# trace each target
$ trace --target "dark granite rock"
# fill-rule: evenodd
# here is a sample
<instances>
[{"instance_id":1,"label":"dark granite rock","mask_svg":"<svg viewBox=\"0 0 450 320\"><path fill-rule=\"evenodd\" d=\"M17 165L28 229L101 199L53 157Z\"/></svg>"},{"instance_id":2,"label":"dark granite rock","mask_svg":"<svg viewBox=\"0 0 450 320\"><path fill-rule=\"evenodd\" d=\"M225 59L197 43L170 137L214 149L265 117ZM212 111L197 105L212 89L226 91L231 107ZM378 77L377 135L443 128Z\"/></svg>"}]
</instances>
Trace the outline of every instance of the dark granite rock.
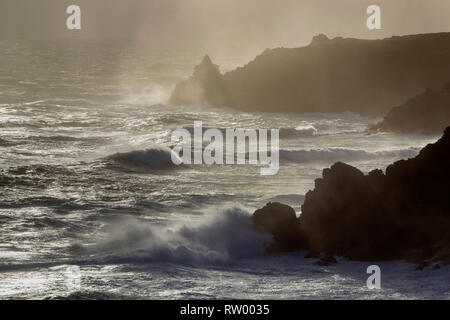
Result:
<instances>
[{"instance_id":1,"label":"dark granite rock","mask_svg":"<svg viewBox=\"0 0 450 320\"><path fill-rule=\"evenodd\" d=\"M412 261L422 261L433 256L446 246L445 241L450 235L450 126L439 141L424 148L416 158L399 161L388 167L384 176L380 170L364 175L357 169L339 162L323 172L323 178L316 180L316 187L306 195L299 221L312 249L358 260L406 259Z\"/></svg>"},{"instance_id":2,"label":"dark granite rock","mask_svg":"<svg viewBox=\"0 0 450 320\"><path fill-rule=\"evenodd\" d=\"M259 230L271 233L274 237L274 243L267 248L267 252L275 253L276 252L284 252L302 250L306 249L308 246L300 226L297 221L297 218L294 209L286 205L275 202L273 203L269 203L261 209L256 210L252 218L255 225Z\"/></svg>"},{"instance_id":3,"label":"dark granite rock","mask_svg":"<svg viewBox=\"0 0 450 320\"><path fill-rule=\"evenodd\" d=\"M254 213L254 222L264 230L274 234L276 251L307 250L345 257L352 260L382 260L401 259L419 264L428 260L450 262L450 126L439 141L423 148L417 157L396 162L388 167L385 174L380 170L375 170L366 175L359 170L343 163L336 163L332 167L323 170L323 177L315 180L315 189L306 194L301 216L296 220L294 210L280 204L270 204Z\"/></svg>"}]
</instances>

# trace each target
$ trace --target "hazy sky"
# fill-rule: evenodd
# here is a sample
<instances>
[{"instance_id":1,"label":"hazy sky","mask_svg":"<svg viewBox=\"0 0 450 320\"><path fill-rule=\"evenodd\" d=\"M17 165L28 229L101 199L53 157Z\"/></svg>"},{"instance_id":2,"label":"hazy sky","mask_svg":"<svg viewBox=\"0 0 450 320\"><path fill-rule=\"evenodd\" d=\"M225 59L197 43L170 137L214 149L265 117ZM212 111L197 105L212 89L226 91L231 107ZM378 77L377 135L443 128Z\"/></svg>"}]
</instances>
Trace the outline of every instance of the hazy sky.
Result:
<instances>
[{"instance_id":1,"label":"hazy sky","mask_svg":"<svg viewBox=\"0 0 450 320\"><path fill-rule=\"evenodd\" d=\"M431 32L450 31L450 0L444 0L259 0L0 0L0 38L69 38L116 39L127 40L132 46L164 49L191 50L196 48L207 51L222 51L240 54L247 52L259 52L268 47L294 47L308 44L313 36L319 33L324 33L331 37L337 36L367 38L380 38L396 35ZM82 31L66 31L65 22L67 18L65 11L69 4L78 4L82 11ZM382 10L382 31L369 31L366 26L366 8L371 4L379 4Z\"/></svg>"}]
</instances>

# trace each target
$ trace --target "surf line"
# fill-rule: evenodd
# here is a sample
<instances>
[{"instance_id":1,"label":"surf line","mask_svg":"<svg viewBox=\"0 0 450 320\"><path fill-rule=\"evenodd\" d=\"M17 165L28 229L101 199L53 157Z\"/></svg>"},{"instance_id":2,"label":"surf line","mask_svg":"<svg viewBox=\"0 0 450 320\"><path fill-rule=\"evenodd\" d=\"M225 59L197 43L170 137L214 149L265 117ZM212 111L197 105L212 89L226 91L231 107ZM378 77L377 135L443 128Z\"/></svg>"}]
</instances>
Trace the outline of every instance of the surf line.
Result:
<instances>
[{"instance_id":1,"label":"surf line","mask_svg":"<svg viewBox=\"0 0 450 320\"><path fill-rule=\"evenodd\" d=\"M260 170L260 174L264 176L269 175L277 175L279 168L279 129L270 129L270 141L268 138L269 129L233 129L229 128L225 129L209 128L204 131L202 121L194 121L194 126L192 131L185 128L177 129L172 132L171 138L172 142L179 142L173 147L171 155L172 161L175 165L186 164L205 165L222 164L232 165L236 164L241 165L247 164L246 160L248 157L248 164L261 166ZM206 147L203 146L207 143Z\"/></svg>"}]
</instances>

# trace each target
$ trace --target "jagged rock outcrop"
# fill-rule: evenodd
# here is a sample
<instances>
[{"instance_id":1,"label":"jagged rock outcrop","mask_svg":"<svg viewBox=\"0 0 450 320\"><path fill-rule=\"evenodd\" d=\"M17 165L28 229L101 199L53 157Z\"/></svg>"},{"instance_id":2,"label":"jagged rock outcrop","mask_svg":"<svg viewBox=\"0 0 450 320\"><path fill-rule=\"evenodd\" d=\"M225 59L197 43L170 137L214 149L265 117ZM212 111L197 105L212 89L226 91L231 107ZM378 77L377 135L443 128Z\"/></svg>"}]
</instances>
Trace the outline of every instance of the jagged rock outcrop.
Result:
<instances>
[{"instance_id":1,"label":"jagged rock outcrop","mask_svg":"<svg viewBox=\"0 0 450 320\"><path fill-rule=\"evenodd\" d=\"M297 226L293 226L294 220L290 217L290 234L296 228L300 230L301 243L298 247L324 253L328 256L338 255L353 260L382 260L401 259L413 262L422 263L428 260L450 262L450 126L439 141L424 148L417 157L396 162L388 167L385 174L380 170L375 170L366 175L354 167L338 162L331 167L323 170L323 177L315 180L315 190L307 192L302 209L302 214L296 221ZM258 219L254 218L255 225L263 225L264 215L269 215L271 221L278 220L277 207L265 211L266 207L258 211ZM283 251L284 242L278 241L283 235L276 235L275 241L279 251ZM290 251L294 244L290 244L285 251ZM275 234L269 227L264 230L268 230Z\"/></svg>"},{"instance_id":2,"label":"jagged rock outcrop","mask_svg":"<svg viewBox=\"0 0 450 320\"><path fill-rule=\"evenodd\" d=\"M310 45L318 45L326 43L330 40L325 34L320 34L318 35L313 37L313 38Z\"/></svg>"},{"instance_id":3,"label":"jagged rock outcrop","mask_svg":"<svg viewBox=\"0 0 450 320\"><path fill-rule=\"evenodd\" d=\"M428 89L424 92L407 101L406 103L391 109L381 122L369 127L369 131L375 131L412 132L422 132L426 134L440 134L450 123L450 82L438 90Z\"/></svg>"},{"instance_id":4,"label":"jagged rock outcrop","mask_svg":"<svg viewBox=\"0 0 450 320\"><path fill-rule=\"evenodd\" d=\"M194 70L193 76L188 79L177 84L175 89L170 98L169 102L180 105L211 104L217 106L223 106L232 105L232 102L225 88L222 77L219 70L219 66L213 64L209 56L207 54L202 61Z\"/></svg>"},{"instance_id":5,"label":"jagged rock outcrop","mask_svg":"<svg viewBox=\"0 0 450 320\"><path fill-rule=\"evenodd\" d=\"M349 111L362 114L377 115L385 115L393 105L399 105L425 88L437 88L450 81L450 32L396 37L379 40L364 40L339 38L329 39L324 35L316 36L310 45L298 48L288 48L268 49L245 66L221 75L208 59L196 68L193 77L178 84L171 97L170 102L178 105L201 104L211 104L215 106L229 106L246 111L291 112L338 112Z\"/></svg>"}]
</instances>

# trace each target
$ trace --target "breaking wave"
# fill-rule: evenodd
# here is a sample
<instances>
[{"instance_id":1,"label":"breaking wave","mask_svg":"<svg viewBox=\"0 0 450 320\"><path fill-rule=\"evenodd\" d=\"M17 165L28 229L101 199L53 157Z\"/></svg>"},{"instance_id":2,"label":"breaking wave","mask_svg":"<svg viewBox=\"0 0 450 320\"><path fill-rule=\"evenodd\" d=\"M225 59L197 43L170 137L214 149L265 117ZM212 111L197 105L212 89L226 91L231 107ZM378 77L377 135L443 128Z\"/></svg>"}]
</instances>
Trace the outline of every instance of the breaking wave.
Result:
<instances>
[{"instance_id":1,"label":"breaking wave","mask_svg":"<svg viewBox=\"0 0 450 320\"><path fill-rule=\"evenodd\" d=\"M182 160L169 148L164 146L156 146L143 150L138 150L122 153L117 153L109 157L111 159L120 163L127 165L138 166L145 167L153 169L161 169L174 167L177 166L173 163L172 158L173 157L177 158L181 164Z\"/></svg>"},{"instance_id":2,"label":"breaking wave","mask_svg":"<svg viewBox=\"0 0 450 320\"><path fill-rule=\"evenodd\" d=\"M280 138L289 139L291 139L299 137L311 137L317 134L318 130L312 125L310 124L306 124L308 125L301 125L295 128L284 128L280 129Z\"/></svg>"},{"instance_id":3,"label":"breaking wave","mask_svg":"<svg viewBox=\"0 0 450 320\"><path fill-rule=\"evenodd\" d=\"M99 252L107 252L103 263L139 263L164 262L210 264L218 264L231 263L237 259L250 258L264 255L265 244L272 241L272 236L268 234L257 232L253 227L250 214L243 209L235 207L215 212L219 212L199 223L189 222L189 225L181 225L177 227L166 227L159 225L151 225L141 221L129 220L113 226L108 231L108 238L90 248L86 248L86 253Z\"/></svg>"}]
</instances>

